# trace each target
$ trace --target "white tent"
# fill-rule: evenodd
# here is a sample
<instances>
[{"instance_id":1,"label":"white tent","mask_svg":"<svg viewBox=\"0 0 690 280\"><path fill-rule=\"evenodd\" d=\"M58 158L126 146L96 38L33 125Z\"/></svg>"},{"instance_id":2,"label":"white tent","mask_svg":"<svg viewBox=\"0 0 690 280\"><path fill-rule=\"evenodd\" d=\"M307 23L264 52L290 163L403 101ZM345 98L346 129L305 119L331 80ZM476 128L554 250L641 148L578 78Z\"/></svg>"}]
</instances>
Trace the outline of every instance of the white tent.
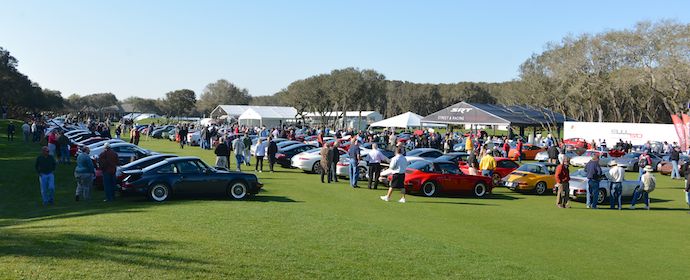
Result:
<instances>
[{"instance_id":1,"label":"white tent","mask_svg":"<svg viewBox=\"0 0 690 280\"><path fill-rule=\"evenodd\" d=\"M255 106L248 109L237 118L240 125L253 126L277 127L290 121L294 121L297 111L291 107L271 107Z\"/></svg>"},{"instance_id":2,"label":"white tent","mask_svg":"<svg viewBox=\"0 0 690 280\"><path fill-rule=\"evenodd\" d=\"M427 127L444 127L447 125L441 124L436 124L428 123L422 124L421 119L422 121L423 117L417 114L411 112L408 112L386 119L371 124L370 127L382 127L386 128L390 127L399 128Z\"/></svg>"}]
</instances>

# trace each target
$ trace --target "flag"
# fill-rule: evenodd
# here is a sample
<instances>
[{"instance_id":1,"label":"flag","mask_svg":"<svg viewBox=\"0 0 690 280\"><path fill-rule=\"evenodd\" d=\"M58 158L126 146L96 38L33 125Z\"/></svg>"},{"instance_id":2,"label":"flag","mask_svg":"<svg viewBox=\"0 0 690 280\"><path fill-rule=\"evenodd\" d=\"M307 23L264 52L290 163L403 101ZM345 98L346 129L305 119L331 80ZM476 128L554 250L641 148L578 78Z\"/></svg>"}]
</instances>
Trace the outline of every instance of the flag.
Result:
<instances>
[{"instance_id":1,"label":"flag","mask_svg":"<svg viewBox=\"0 0 690 280\"><path fill-rule=\"evenodd\" d=\"M683 120L677 115L672 113L671 117L677 134L679 139L679 145L684 152L687 148L687 138L686 134L687 126ZM690 118L687 119L690 120Z\"/></svg>"},{"instance_id":2,"label":"flag","mask_svg":"<svg viewBox=\"0 0 690 280\"><path fill-rule=\"evenodd\" d=\"M686 139L685 145L690 145L690 116L689 116L686 114L682 114L682 120L684 125L685 141ZM681 146L681 150L684 151L685 151L689 148L686 146Z\"/></svg>"}]
</instances>

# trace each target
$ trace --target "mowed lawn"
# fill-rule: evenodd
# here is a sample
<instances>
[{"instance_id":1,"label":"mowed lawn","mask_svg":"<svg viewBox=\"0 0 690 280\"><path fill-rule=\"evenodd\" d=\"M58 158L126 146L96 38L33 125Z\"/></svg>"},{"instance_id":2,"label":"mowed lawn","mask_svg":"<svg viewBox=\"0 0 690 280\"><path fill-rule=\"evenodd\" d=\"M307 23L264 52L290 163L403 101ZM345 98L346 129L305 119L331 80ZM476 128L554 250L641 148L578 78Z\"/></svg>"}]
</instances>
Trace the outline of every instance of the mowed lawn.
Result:
<instances>
[{"instance_id":1,"label":"mowed lawn","mask_svg":"<svg viewBox=\"0 0 690 280\"><path fill-rule=\"evenodd\" d=\"M690 218L683 196L682 181L672 181L666 176L658 176L659 185L653 195L652 210L589 210L576 201L571 209L555 208L555 197L517 194L500 187L488 198L448 197L435 198L409 197L408 203L384 202L379 199L385 190L351 189L344 180L337 184L320 184L318 176L291 170L258 174L266 189L253 200L243 201L204 197L188 197L158 204L137 196L121 198L115 203L102 203L103 193L97 190L91 202L74 202L73 166L60 166L56 176L57 197L55 206L41 207L38 181L32 167L40 145L21 143L21 137L8 145L5 134L6 121L0 124L0 279L123 279L127 278L170 279L200 278L205 279L239 278L294 279L316 278L363 279L481 278L500 279L686 279L690 257ZM168 140L141 140L141 146L160 152L199 156L209 163L214 163L212 152L193 147L182 149Z\"/></svg>"}]
</instances>

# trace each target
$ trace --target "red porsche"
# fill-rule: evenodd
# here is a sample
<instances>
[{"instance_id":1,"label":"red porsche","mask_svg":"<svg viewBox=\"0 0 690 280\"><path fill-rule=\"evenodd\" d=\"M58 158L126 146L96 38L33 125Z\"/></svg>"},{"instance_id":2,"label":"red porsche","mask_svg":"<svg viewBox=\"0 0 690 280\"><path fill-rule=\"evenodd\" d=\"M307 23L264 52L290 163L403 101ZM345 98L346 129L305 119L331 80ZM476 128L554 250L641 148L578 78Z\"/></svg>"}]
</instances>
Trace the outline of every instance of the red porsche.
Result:
<instances>
[{"instance_id":1,"label":"red porsche","mask_svg":"<svg viewBox=\"0 0 690 280\"><path fill-rule=\"evenodd\" d=\"M493 187L493 183L490 177L467 175L460 171L457 163L446 161L429 161L421 160L410 165L406 171L405 182L405 191L412 194L419 194L430 197L443 193L452 194L469 194L478 197L482 197L492 192Z\"/></svg>"}]
</instances>

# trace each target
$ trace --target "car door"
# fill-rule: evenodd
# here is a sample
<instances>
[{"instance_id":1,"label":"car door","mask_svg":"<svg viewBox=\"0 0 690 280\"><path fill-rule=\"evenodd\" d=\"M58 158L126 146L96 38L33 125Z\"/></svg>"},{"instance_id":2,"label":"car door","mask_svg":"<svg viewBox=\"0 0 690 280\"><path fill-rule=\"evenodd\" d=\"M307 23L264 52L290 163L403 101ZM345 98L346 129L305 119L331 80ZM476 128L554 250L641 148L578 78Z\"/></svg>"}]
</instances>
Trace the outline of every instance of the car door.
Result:
<instances>
[{"instance_id":1,"label":"car door","mask_svg":"<svg viewBox=\"0 0 690 280\"><path fill-rule=\"evenodd\" d=\"M183 161L176 162L177 171L180 175L180 179L176 186L176 189L179 193L194 194L206 193L208 190L212 188L205 184L205 173L197 163L193 160L187 160Z\"/></svg>"},{"instance_id":2,"label":"car door","mask_svg":"<svg viewBox=\"0 0 690 280\"><path fill-rule=\"evenodd\" d=\"M449 192L463 192L469 188L467 187L471 185L469 177L462 174L457 165L450 163L443 163L439 166L443 171L445 178L445 182L443 190Z\"/></svg>"}]
</instances>

